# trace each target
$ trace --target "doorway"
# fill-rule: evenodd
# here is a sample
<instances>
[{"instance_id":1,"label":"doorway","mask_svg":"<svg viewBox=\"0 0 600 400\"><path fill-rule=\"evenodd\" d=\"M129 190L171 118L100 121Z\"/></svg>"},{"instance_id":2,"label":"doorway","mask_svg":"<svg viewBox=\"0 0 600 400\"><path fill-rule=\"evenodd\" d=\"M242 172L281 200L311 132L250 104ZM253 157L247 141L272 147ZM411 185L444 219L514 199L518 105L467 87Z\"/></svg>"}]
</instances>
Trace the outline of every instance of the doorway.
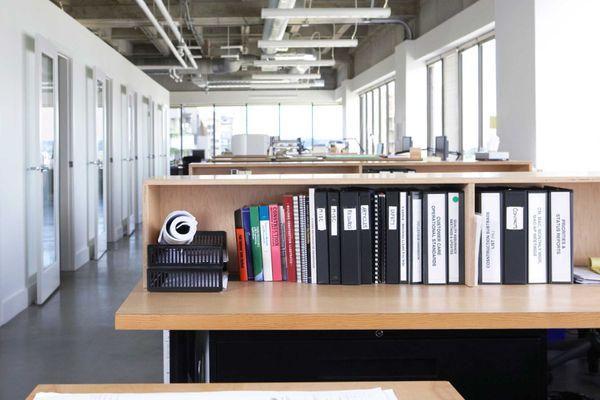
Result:
<instances>
[{"instance_id":1,"label":"doorway","mask_svg":"<svg viewBox=\"0 0 600 400\"><path fill-rule=\"evenodd\" d=\"M58 97L59 101L58 114L59 136L59 155L58 159L59 169L59 217L60 271L71 271L75 269L74 251L73 242L73 219L72 215L73 199L73 185L72 136L72 67L71 60L62 54L58 54Z\"/></svg>"}]
</instances>

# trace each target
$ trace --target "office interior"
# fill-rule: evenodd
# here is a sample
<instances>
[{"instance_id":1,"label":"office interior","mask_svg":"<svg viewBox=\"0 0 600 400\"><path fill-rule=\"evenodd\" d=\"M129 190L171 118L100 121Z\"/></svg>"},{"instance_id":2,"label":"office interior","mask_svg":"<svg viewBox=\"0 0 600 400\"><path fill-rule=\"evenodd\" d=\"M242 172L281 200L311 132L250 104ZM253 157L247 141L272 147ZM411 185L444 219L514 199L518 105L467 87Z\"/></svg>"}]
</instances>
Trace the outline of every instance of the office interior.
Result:
<instances>
[{"instance_id":1,"label":"office interior","mask_svg":"<svg viewBox=\"0 0 600 400\"><path fill-rule=\"evenodd\" d=\"M456 182L468 188L513 182L518 187L564 184L586 198L575 210L576 222L586 220L575 264L600 256L598 218L600 129L598 123L600 76L597 72L600 3L596 0L214 0L0 0L0 81L4 90L0 102L0 180L5 188L0 197L0 399L26 398L39 384L156 384L160 383L449 381L460 397L448 394L421 398L495 398L493 391L484 396L485 387L508 376L498 389L506 398L599 399L600 311L586 311L600 300L600 295L578 285L523 286L528 300L508 313L499 308L481 314L499 312L497 325L456 323L391 323L322 327L323 323L281 330L273 325L245 327L251 318L233 314L218 328L195 328L193 304L187 321L170 328L161 322L136 325L114 315L131 293L154 305L178 293L149 293L144 285L147 245L155 242L165 215L170 203L196 210L210 209L216 217L198 218L198 230L225 226L229 254L235 254L232 198L258 203L262 192L272 198L291 188L363 186L411 185L415 182ZM286 375L275 361L291 346L326 353L337 342L335 361L306 356ZM219 308L216 296L233 295L254 282L239 282L235 267L225 292L193 294ZM475 281L468 302L498 295L498 305L512 297ZM210 348L211 362L190 375L176 369L206 355ZM465 363L491 364L495 373L473 373L458 358L464 351L470 354ZM257 364L234 352L262 345L266 349ZM427 293L400 287L399 294L408 304ZM276 287L291 282L273 282L263 302L281 302ZM307 300L318 309L318 291L338 289L316 285ZM445 354L443 359L413 350L425 346ZM527 376L528 386L511 385L516 374ZM569 317L569 307L579 310L561 327L551 321ZM169 199L167 189L190 184L190 193L178 188ZM527 314L510 320L522 308L534 315L529 326ZM210 180L224 188L212 197ZM292 308L286 311L300 318L311 317ZM150 306L139 320L154 318ZM437 313L433 302L422 316ZM481 350L489 360L476 359Z\"/></svg>"}]
</instances>

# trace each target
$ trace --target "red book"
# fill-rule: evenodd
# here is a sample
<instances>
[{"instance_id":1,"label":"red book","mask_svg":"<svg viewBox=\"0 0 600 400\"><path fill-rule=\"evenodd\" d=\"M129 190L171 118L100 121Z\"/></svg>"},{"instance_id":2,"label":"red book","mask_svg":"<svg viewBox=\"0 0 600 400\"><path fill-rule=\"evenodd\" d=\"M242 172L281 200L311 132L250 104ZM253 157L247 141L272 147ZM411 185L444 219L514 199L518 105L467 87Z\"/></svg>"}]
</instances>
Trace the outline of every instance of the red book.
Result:
<instances>
[{"instance_id":1,"label":"red book","mask_svg":"<svg viewBox=\"0 0 600 400\"><path fill-rule=\"evenodd\" d=\"M297 282L296 269L295 238L294 229L293 200L293 195L283 195L283 205L285 217L285 233L286 237L284 238L286 245L286 260L288 275L288 281L293 282Z\"/></svg>"},{"instance_id":2,"label":"red book","mask_svg":"<svg viewBox=\"0 0 600 400\"><path fill-rule=\"evenodd\" d=\"M235 226L235 236L237 247L237 262L241 281L248 281L246 251L246 246L245 233L242 222L241 209L237 209L234 214Z\"/></svg>"},{"instance_id":3,"label":"red book","mask_svg":"<svg viewBox=\"0 0 600 400\"><path fill-rule=\"evenodd\" d=\"M282 281L281 258L280 231L279 205L275 204L273 205L269 205L269 221L270 229L271 251L272 272L273 276L273 281Z\"/></svg>"}]
</instances>

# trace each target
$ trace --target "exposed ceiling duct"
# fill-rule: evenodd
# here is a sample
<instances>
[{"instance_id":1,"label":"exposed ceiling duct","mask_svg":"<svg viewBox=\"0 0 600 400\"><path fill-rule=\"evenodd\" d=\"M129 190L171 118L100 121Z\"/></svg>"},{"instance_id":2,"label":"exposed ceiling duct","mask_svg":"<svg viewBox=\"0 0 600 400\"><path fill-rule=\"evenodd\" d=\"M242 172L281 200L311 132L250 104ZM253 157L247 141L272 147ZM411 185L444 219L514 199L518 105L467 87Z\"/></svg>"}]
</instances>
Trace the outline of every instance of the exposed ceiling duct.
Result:
<instances>
[{"instance_id":1,"label":"exposed ceiling duct","mask_svg":"<svg viewBox=\"0 0 600 400\"><path fill-rule=\"evenodd\" d=\"M288 24L288 19L284 18L279 19L269 19L265 21L263 31L262 40L282 40L285 34ZM268 8L293 9L297 0L269 0ZM262 51L266 54L275 54L277 49L265 49Z\"/></svg>"},{"instance_id":2,"label":"exposed ceiling duct","mask_svg":"<svg viewBox=\"0 0 600 400\"><path fill-rule=\"evenodd\" d=\"M154 0L154 2L158 8L178 42L180 47L184 53L187 57L190 63L193 68L197 68L197 65L191 52L178 29L169 12L165 6L162 0Z\"/></svg>"}]
</instances>

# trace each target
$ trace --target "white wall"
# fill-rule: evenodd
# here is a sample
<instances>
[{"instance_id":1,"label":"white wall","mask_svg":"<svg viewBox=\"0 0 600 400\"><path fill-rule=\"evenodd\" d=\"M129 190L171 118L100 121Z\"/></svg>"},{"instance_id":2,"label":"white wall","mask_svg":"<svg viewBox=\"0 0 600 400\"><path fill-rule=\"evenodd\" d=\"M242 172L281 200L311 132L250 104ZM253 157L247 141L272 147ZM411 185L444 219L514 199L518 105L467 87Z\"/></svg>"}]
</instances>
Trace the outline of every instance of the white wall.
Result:
<instances>
[{"instance_id":1,"label":"white wall","mask_svg":"<svg viewBox=\"0 0 600 400\"><path fill-rule=\"evenodd\" d=\"M267 104L307 104L311 103L320 104L328 104L336 102L335 93L333 90L271 90L267 91L217 91L207 92L203 91L191 92L171 92L170 101L172 106L182 105L201 106L216 104L221 105Z\"/></svg>"},{"instance_id":2,"label":"white wall","mask_svg":"<svg viewBox=\"0 0 600 400\"><path fill-rule=\"evenodd\" d=\"M41 34L73 60L73 114L72 125L73 129L74 231L75 265L79 266L86 261L89 253L87 239L87 158L85 76L87 67L97 67L110 77L113 83L113 132L119 139L114 141L116 147L120 147L121 118L120 105L120 85L125 85L131 90L150 97L162 104L169 105L169 93L114 50L47 0L0 0L0 53L4 59L0 63L0 85L4 94L0 98L0 129L2 144L0 148L0 181L5 190L0 199L0 324L5 323L30 303L28 292L31 281L27 278L26 263L27 255L25 245L25 141L27 130L32 128L31 98L28 89L33 81L32 66L32 44L36 34ZM112 163L115 188L115 192L120 190L120 163Z\"/></svg>"}]
</instances>

